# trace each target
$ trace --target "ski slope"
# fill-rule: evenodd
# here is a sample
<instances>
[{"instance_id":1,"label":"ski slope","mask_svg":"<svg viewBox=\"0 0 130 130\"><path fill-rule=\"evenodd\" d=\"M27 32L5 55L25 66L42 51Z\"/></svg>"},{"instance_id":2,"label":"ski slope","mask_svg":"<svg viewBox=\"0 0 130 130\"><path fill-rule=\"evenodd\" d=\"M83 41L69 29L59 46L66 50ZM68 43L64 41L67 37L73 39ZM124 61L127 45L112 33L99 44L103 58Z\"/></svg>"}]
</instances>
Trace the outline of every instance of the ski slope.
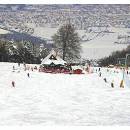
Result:
<instances>
[{"instance_id":1,"label":"ski slope","mask_svg":"<svg viewBox=\"0 0 130 130\"><path fill-rule=\"evenodd\" d=\"M90 33L86 33L87 38L85 38L90 40L88 41L86 41L82 43L82 58L93 59L98 59L106 57L110 55L111 55L111 53L115 51L119 51L127 48L128 44L116 44L115 42L117 41L117 37L120 35L128 35L129 29L125 28L110 28L111 32L110 33L104 32L96 33L92 32Z\"/></svg>"},{"instance_id":2,"label":"ski slope","mask_svg":"<svg viewBox=\"0 0 130 130\"><path fill-rule=\"evenodd\" d=\"M119 69L119 73L114 73L114 69L110 69L108 73L105 68L101 68L102 76L103 77L99 77L99 72L95 73L97 68L92 68L94 73L78 75L60 74L49 74L41 72L34 71L30 71L30 78L27 77L27 72L23 70L23 65L18 69L17 64L11 63L0 63L0 116L0 125L91 125L130 125L130 88L125 83L125 88L119 88L119 82L122 78L122 73ZM114 78L115 87L111 89L110 83ZM15 89L11 85L11 81L15 81ZM105 83L103 79L106 76L108 83ZM16 69L14 73L12 71L13 64ZM21 71L18 73L19 69ZM127 78L129 79L129 75Z\"/></svg>"}]
</instances>

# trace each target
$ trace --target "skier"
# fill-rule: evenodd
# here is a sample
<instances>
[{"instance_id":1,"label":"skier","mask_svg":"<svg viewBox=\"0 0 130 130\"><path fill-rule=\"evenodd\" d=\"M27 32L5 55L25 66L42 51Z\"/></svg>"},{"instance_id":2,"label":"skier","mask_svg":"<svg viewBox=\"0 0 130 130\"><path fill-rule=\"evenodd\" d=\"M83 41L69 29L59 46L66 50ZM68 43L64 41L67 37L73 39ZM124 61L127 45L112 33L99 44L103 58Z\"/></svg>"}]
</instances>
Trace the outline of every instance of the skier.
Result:
<instances>
[{"instance_id":1,"label":"skier","mask_svg":"<svg viewBox=\"0 0 130 130\"><path fill-rule=\"evenodd\" d=\"M35 65L34 70L37 70L37 66L36 67Z\"/></svg>"},{"instance_id":2,"label":"skier","mask_svg":"<svg viewBox=\"0 0 130 130\"><path fill-rule=\"evenodd\" d=\"M111 82L111 87L114 88L114 81Z\"/></svg>"},{"instance_id":3,"label":"skier","mask_svg":"<svg viewBox=\"0 0 130 130\"><path fill-rule=\"evenodd\" d=\"M16 82L12 81L12 87L15 87L15 83Z\"/></svg>"},{"instance_id":4,"label":"skier","mask_svg":"<svg viewBox=\"0 0 130 130\"><path fill-rule=\"evenodd\" d=\"M32 72L33 71L33 67L31 67Z\"/></svg>"},{"instance_id":5,"label":"skier","mask_svg":"<svg viewBox=\"0 0 130 130\"><path fill-rule=\"evenodd\" d=\"M26 65L23 61L24 70L26 71L27 67L26 69Z\"/></svg>"},{"instance_id":6,"label":"skier","mask_svg":"<svg viewBox=\"0 0 130 130\"><path fill-rule=\"evenodd\" d=\"M18 63L19 68L20 67L20 63Z\"/></svg>"},{"instance_id":7,"label":"skier","mask_svg":"<svg viewBox=\"0 0 130 130\"><path fill-rule=\"evenodd\" d=\"M124 88L124 84L123 80L121 80L120 87L120 88Z\"/></svg>"},{"instance_id":8,"label":"skier","mask_svg":"<svg viewBox=\"0 0 130 130\"><path fill-rule=\"evenodd\" d=\"M15 70L15 66L13 66L13 70Z\"/></svg>"},{"instance_id":9,"label":"skier","mask_svg":"<svg viewBox=\"0 0 130 130\"><path fill-rule=\"evenodd\" d=\"M30 74L28 73L27 74L27 75L30 79Z\"/></svg>"},{"instance_id":10,"label":"skier","mask_svg":"<svg viewBox=\"0 0 130 130\"><path fill-rule=\"evenodd\" d=\"M104 81L107 83L106 77L105 79L104 77Z\"/></svg>"},{"instance_id":11,"label":"skier","mask_svg":"<svg viewBox=\"0 0 130 130\"><path fill-rule=\"evenodd\" d=\"M101 77L101 71L99 74L99 77Z\"/></svg>"},{"instance_id":12,"label":"skier","mask_svg":"<svg viewBox=\"0 0 130 130\"><path fill-rule=\"evenodd\" d=\"M99 70L100 72L100 67Z\"/></svg>"}]
</instances>

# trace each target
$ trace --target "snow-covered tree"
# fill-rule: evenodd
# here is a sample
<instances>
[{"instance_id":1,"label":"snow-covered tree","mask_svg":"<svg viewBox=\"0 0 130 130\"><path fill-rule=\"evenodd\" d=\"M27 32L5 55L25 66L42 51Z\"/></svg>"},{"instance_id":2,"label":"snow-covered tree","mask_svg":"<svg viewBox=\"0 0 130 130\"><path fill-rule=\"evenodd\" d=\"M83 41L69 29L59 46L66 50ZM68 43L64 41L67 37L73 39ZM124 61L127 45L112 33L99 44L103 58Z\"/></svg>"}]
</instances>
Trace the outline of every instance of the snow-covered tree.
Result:
<instances>
[{"instance_id":1,"label":"snow-covered tree","mask_svg":"<svg viewBox=\"0 0 130 130\"><path fill-rule=\"evenodd\" d=\"M7 45L5 41L0 41L0 61L5 62L3 61L7 61L8 57L8 54Z\"/></svg>"},{"instance_id":2,"label":"snow-covered tree","mask_svg":"<svg viewBox=\"0 0 130 130\"><path fill-rule=\"evenodd\" d=\"M44 46L44 44L41 44L40 47L39 55L40 59L42 59L46 57L49 53L49 49Z\"/></svg>"}]
</instances>

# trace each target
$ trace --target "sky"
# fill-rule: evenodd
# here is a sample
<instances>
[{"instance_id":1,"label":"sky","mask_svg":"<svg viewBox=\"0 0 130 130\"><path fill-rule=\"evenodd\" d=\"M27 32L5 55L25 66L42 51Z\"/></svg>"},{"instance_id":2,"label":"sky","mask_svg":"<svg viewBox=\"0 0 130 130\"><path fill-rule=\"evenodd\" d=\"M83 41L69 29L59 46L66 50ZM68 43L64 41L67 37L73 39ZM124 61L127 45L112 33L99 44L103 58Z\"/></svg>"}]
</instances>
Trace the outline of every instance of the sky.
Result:
<instances>
[{"instance_id":1,"label":"sky","mask_svg":"<svg viewBox=\"0 0 130 130\"><path fill-rule=\"evenodd\" d=\"M0 4L130 4L130 0L0 0Z\"/></svg>"}]
</instances>

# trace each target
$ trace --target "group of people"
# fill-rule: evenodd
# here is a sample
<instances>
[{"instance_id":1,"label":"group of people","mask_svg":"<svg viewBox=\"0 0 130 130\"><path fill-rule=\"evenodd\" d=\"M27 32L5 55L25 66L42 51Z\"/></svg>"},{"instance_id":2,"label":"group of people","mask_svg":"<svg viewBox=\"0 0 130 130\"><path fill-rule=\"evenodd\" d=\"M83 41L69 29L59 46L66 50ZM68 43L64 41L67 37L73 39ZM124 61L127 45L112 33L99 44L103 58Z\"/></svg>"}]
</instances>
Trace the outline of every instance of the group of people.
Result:
<instances>
[{"instance_id":1,"label":"group of people","mask_svg":"<svg viewBox=\"0 0 130 130\"><path fill-rule=\"evenodd\" d=\"M16 87L16 85L15 81L12 81L11 83L12 87ZM30 77L30 73L28 71L27 76L29 79ZM23 64L24 68L26 68L26 64L24 62ZM16 70L14 65L13 68L13 72ZM20 67L20 63L18 63L18 67Z\"/></svg>"},{"instance_id":2,"label":"group of people","mask_svg":"<svg viewBox=\"0 0 130 130\"><path fill-rule=\"evenodd\" d=\"M124 88L124 81L122 79L120 83L120 88ZM101 68L98 69L99 73L99 77L103 77L102 76ZM115 71L109 71L111 70L107 69L107 72L119 73L118 69L117 71L113 70ZM103 79L105 83L108 83L107 78L105 76ZM114 88L114 80L112 80L111 83L111 87ZM124 70L128 76L129 72L127 69L126 71ZM97 68L96 71L97 73Z\"/></svg>"},{"instance_id":3,"label":"group of people","mask_svg":"<svg viewBox=\"0 0 130 130\"><path fill-rule=\"evenodd\" d=\"M15 81L12 81L11 85L12 83L12 87L15 87L16 86L15 83L16 85ZM27 77L30 78L30 73L27 73Z\"/></svg>"},{"instance_id":4,"label":"group of people","mask_svg":"<svg viewBox=\"0 0 130 130\"><path fill-rule=\"evenodd\" d=\"M114 88L114 80L112 80L111 85L112 88ZM108 83L106 76L104 79L103 77L104 82L107 83ZM100 73L99 71L99 77L103 76L102 75L101 71Z\"/></svg>"}]
</instances>

